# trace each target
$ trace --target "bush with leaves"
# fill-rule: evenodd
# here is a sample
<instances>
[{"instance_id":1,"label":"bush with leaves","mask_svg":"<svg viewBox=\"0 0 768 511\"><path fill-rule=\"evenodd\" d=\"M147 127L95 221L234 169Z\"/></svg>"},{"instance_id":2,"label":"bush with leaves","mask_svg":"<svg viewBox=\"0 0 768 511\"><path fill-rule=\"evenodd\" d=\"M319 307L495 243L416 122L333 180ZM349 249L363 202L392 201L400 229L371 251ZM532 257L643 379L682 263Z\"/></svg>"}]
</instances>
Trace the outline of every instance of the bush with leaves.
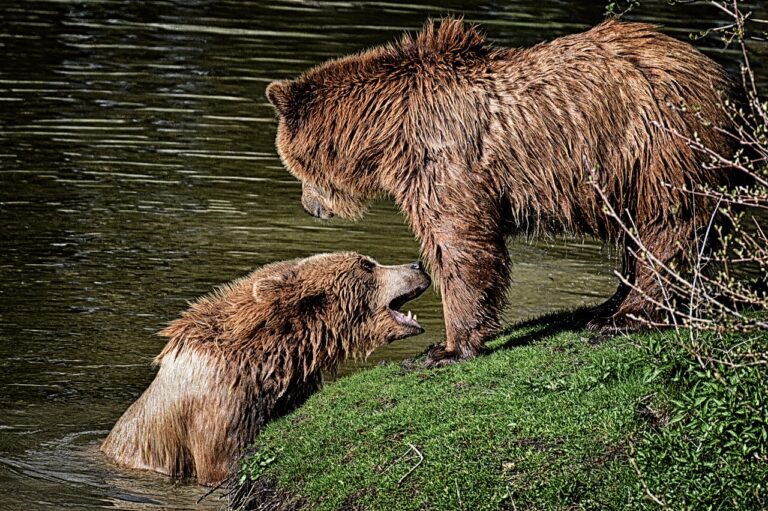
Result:
<instances>
[{"instance_id":1,"label":"bush with leaves","mask_svg":"<svg viewBox=\"0 0 768 511\"><path fill-rule=\"evenodd\" d=\"M662 342L652 335L644 346L654 369L647 377L664 381L668 390L661 395L649 396L638 408L657 425L634 445L631 461L638 474L638 508L651 504L668 509L768 509L768 278L768 232L764 226L768 216L768 104L758 88L750 61L749 43L754 38L764 38L768 21L758 19L738 1L683 2L717 8L729 19L721 26L696 34L694 38L715 37L742 55L741 75L744 97L742 102L724 101L722 105L734 122L731 129L719 128L739 144L736 154L720 154L696 139L671 130L693 149L707 156L709 166L738 174L747 185L720 189L704 188L685 190L698 200L717 206L698 242L693 266L685 271L665 265L637 239L631 219L605 201L605 212L620 224L637 247L635 256L665 284L665 300L652 302L656 308L666 313L666 321L652 323L646 318L634 318L653 327L674 328L676 343ZM623 14L621 4L614 2L609 7L609 14ZM668 129L657 123L656 129Z\"/></svg>"}]
</instances>

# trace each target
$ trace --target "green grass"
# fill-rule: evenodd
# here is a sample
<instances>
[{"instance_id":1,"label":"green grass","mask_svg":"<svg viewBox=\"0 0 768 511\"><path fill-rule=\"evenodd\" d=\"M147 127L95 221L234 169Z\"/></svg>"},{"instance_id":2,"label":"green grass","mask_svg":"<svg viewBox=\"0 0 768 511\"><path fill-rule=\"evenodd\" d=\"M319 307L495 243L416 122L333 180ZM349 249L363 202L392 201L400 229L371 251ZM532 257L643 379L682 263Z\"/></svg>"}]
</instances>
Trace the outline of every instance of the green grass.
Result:
<instances>
[{"instance_id":1,"label":"green grass","mask_svg":"<svg viewBox=\"0 0 768 511\"><path fill-rule=\"evenodd\" d=\"M695 342L698 359L685 349L672 349L658 337L647 338L643 346L649 358L650 379L664 382L661 394L656 397L654 406L669 408L669 424L657 431L652 429L642 432L633 455L648 491L662 508L694 510L768 509L768 334L763 332L746 335L702 336ZM707 363L707 355L721 361Z\"/></svg>"},{"instance_id":2,"label":"green grass","mask_svg":"<svg viewBox=\"0 0 768 511\"><path fill-rule=\"evenodd\" d=\"M660 489L665 503L697 504L677 499L686 489L685 477L702 474L711 464L676 472L678 457L687 462L693 448L685 438L691 415L675 419L695 402L680 401L687 387L681 376L686 371L676 357L661 359L654 348L672 343L672 333L599 339L583 331L567 329L571 318L563 313L524 324L492 343L488 354L468 362L436 370L409 369L393 364L364 371L326 386L297 411L268 425L257 440L255 453L242 466L241 493L253 493L252 508L260 501L264 508L359 509L621 509L651 506L636 472L651 471L650 490ZM734 473L748 479L742 486L744 491L755 490L757 478L767 475L765 465L746 460L761 448L746 455L727 458L737 466L750 466ZM277 490L279 497L266 506L267 497ZM672 416L674 424L659 429Z\"/></svg>"}]
</instances>

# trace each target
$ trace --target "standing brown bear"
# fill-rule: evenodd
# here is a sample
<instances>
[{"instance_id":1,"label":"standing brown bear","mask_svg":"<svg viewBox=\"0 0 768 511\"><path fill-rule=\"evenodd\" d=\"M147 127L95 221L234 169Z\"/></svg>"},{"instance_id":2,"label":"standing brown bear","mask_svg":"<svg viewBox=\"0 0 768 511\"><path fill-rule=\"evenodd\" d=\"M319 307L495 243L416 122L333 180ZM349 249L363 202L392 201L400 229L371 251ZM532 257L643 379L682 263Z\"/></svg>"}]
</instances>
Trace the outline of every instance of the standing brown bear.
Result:
<instances>
[{"instance_id":1,"label":"standing brown bear","mask_svg":"<svg viewBox=\"0 0 768 511\"><path fill-rule=\"evenodd\" d=\"M214 484L226 479L241 450L253 441L263 423L301 404L321 384L322 371L331 370L348 357L366 357L380 345L421 333L422 329L412 314L400 313L399 308L425 291L431 282L419 263L386 267L356 253L333 253L269 265L195 302L188 311L160 333L171 339L155 361L161 368L151 385L119 419L100 449L120 466L157 471L175 477L196 477L201 484Z\"/></svg>"},{"instance_id":2,"label":"standing brown bear","mask_svg":"<svg viewBox=\"0 0 768 511\"><path fill-rule=\"evenodd\" d=\"M718 105L731 84L722 68L689 45L659 33L652 25L607 21L590 30L525 49L496 48L486 43L483 34L459 20L447 19L437 29L430 20L415 39L406 35L398 42L322 64L294 80L271 82L266 95L279 114L277 146L284 165L303 183L302 204L307 212L319 218L361 216L370 200L383 195L393 197L411 224L443 294L447 341L431 351L428 363L436 365L474 356L487 338L497 331L511 270L505 239L508 235L538 233L588 235L624 246L624 276L643 292L622 285L606 303L596 308L590 327L607 331L637 327L627 315L653 317L656 313L641 294L660 299L662 291L653 276L634 261L633 249L616 223L605 215L600 196L590 182L591 171L613 207L637 224L641 241L663 261L683 265L693 250L696 228L708 215L683 189L722 182L723 174L703 164L707 157L694 151L671 132L698 138L713 150L728 151L726 136L716 129L728 119Z\"/></svg>"}]
</instances>

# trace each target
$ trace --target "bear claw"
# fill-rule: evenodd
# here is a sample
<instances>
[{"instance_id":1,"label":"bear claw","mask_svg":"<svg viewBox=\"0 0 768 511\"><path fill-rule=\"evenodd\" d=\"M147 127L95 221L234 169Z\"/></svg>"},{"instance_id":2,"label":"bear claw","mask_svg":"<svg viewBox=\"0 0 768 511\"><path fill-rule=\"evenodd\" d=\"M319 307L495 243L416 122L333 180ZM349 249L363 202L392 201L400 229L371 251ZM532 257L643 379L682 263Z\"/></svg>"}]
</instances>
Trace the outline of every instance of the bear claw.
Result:
<instances>
[{"instance_id":1,"label":"bear claw","mask_svg":"<svg viewBox=\"0 0 768 511\"><path fill-rule=\"evenodd\" d=\"M444 342L440 344L432 345L428 350L424 365L428 369L443 367L457 363L469 357L462 357L460 353L456 351L448 351Z\"/></svg>"}]
</instances>

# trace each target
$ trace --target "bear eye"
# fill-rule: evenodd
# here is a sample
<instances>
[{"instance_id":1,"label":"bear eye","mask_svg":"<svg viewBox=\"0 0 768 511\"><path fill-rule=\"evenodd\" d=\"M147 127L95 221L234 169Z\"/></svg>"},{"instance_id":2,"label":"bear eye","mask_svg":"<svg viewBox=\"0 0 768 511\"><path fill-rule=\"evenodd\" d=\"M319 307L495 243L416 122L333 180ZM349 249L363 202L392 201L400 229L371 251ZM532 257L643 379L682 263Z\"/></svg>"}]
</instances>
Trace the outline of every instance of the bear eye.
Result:
<instances>
[{"instance_id":1,"label":"bear eye","mask_svg":"<svg viewBox=\"0 0 768 511\"><path fill-rule=\"evenodd\" d=\"M367 272L372 273L375 268L376 264L372 261L368 259L361 259L360 262L360 267Z\"/></svg>"}]
</instances>

